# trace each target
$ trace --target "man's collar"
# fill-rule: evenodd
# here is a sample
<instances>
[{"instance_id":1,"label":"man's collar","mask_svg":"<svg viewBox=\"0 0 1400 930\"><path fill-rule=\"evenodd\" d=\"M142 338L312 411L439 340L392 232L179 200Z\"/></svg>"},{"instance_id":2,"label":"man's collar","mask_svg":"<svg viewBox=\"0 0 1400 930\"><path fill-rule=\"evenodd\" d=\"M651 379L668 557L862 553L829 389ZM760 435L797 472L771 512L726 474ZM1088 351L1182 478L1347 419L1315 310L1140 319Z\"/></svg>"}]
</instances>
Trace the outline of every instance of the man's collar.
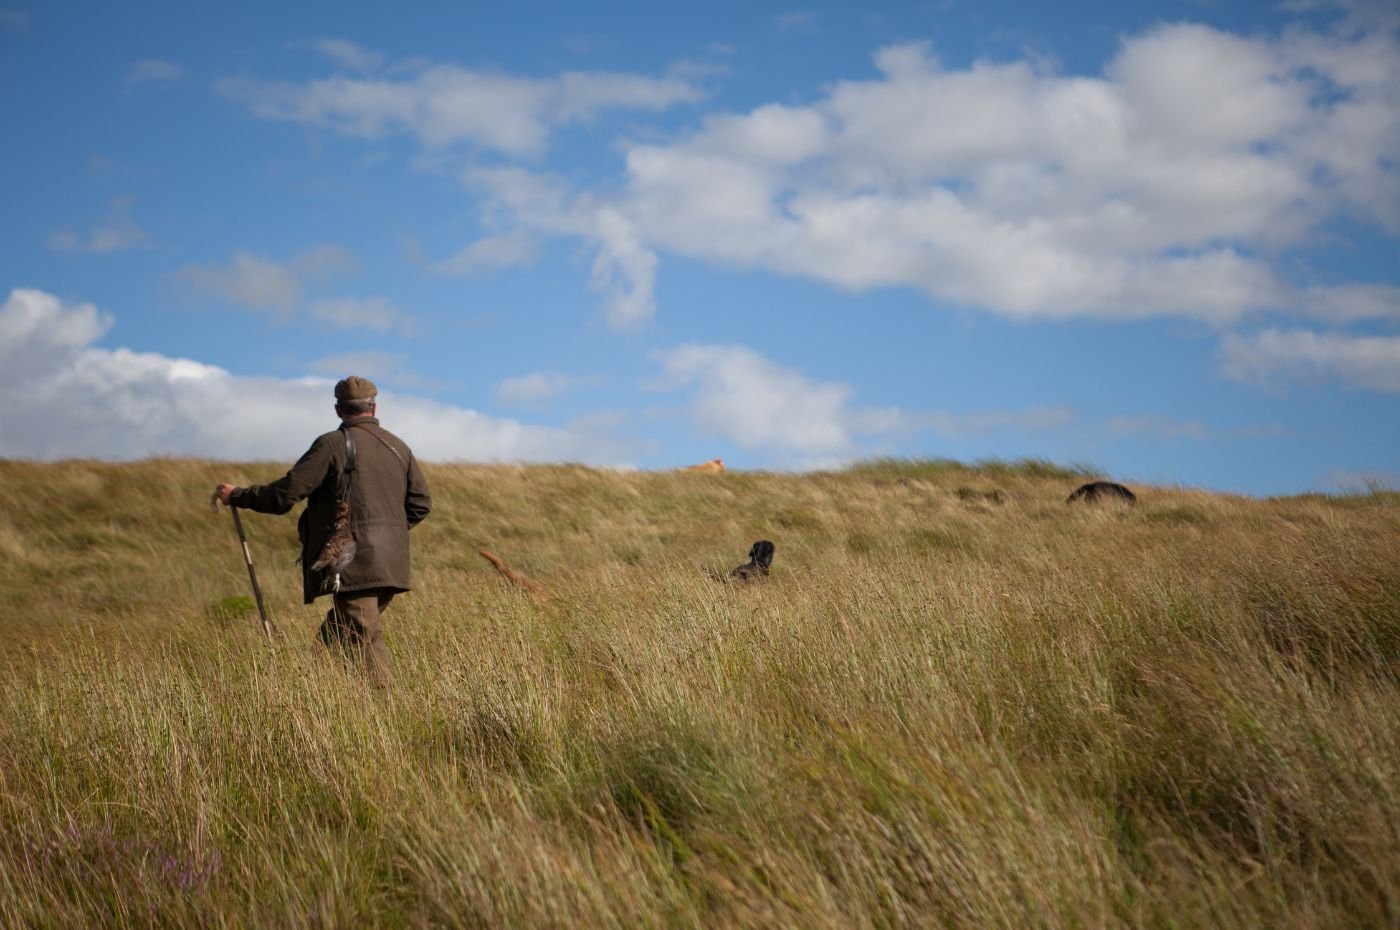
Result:
<instances>
[{"instance_id":1,"label":"man's collar","mask_svg":"<svg viewBox=\"0 0 1400 930\"><path fill-rule=\"evenodd\" d=\"M378 418L370 415L363 415L344 419L342 421L342 427L349 427L361 425L366 425L379 426Z\"/></svg>"}]
</instances>

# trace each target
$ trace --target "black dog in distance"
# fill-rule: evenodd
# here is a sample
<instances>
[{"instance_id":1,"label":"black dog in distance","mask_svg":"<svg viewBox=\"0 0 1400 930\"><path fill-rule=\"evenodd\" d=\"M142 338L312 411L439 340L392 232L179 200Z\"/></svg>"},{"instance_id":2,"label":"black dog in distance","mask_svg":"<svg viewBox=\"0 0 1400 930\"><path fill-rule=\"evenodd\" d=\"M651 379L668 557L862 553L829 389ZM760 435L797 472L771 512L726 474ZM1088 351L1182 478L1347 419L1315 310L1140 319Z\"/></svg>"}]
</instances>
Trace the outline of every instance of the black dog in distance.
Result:
<instances>
[{"instance_id":1,"label":"black dog in distance","mask_svg":"<svg viewBox=\"0 0 1400 930\"><path fill-rule=\"evenodd\" d=\"M1083 485L1076 490L1067 498L1066 503L1071 504L1081 500L1087 503L1116 502L1132 506L1136 504L1136 496L1126 487L1118 483L1106 481L1094 481Z\"/></svg>"},{"instance_id":2,"label":"black dog in distance","mask_svg":"<svg viewBox=\"0 0 1400 930\"><path fill-rule=\"evenodd\" d=\"M774 543L767 540L759 540L752 545L749 554L750 561L733 569L729 577L735 581L746 582L768 576L775 549Z\"/></svg>"}]
</instances>

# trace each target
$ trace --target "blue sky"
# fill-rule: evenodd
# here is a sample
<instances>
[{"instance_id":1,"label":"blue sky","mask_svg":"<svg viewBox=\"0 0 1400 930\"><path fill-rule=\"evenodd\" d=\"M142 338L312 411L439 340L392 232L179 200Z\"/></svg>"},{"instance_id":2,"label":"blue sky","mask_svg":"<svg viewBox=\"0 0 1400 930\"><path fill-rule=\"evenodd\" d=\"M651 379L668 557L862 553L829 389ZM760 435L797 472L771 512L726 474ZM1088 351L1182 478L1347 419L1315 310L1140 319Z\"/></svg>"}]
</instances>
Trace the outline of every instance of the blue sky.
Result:
<instances>
[{"instance_id":1,"label":"blue sky","mask_svg":"<svg viewBox=\"0 0 1400 930\"><path fill-rule=\"evenodd\" d=\"M382 419L428 460L576 461L663 469L721 456L731 468L823 468L873 456L1047 458L1094 465L1123 480L1270 494L1400 483L1400 17L1388 3L1219 3L595 4L108 4L0 0L0 391L0 455L22 457L191 455L290 462L332 421L330 384L353 371L380 383Z\"/></svg>"}]
</instances>

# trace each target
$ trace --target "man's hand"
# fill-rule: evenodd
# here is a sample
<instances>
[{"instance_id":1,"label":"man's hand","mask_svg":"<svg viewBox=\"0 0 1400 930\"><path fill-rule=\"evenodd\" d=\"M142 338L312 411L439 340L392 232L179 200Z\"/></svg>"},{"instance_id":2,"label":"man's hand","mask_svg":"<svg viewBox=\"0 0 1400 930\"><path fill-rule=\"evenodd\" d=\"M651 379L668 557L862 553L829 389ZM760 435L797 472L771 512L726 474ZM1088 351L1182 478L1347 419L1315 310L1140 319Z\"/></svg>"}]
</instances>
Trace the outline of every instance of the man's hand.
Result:
<instances>
[{"instance_id":1,"label":"man's hand","mask_svg":"<svg viewBox=\"0 0 1400 930\"><path fill-rule=\"evenodd\" d=\"M237 490L236 486L225 483L219 483L215 489L215 493L220 501L227 506L231 506L230 497L233 491Z\"/></svg>"}]
</instances>

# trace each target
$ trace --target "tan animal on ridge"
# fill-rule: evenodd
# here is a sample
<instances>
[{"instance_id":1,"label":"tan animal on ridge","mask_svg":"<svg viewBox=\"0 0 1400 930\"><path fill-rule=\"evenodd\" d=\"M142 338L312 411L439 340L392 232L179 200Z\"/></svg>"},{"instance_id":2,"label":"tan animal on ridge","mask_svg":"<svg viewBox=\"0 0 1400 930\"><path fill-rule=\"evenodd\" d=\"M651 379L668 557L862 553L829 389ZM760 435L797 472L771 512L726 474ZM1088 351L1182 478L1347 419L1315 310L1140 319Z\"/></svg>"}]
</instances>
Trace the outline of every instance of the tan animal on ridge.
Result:
<instances>
[{"instance_id":1,"label":"tan animal on ridge","mask_svg":"<svg viewBox=\"0 0 1400 930\"><path fill-rule=\"evenodd\" d=\"M722 458L716 457L717 458L695 465L683 467L679 470L688 471L715 472L721 472L725 470L725 466Z\"/></svg>"}]
</instances>

